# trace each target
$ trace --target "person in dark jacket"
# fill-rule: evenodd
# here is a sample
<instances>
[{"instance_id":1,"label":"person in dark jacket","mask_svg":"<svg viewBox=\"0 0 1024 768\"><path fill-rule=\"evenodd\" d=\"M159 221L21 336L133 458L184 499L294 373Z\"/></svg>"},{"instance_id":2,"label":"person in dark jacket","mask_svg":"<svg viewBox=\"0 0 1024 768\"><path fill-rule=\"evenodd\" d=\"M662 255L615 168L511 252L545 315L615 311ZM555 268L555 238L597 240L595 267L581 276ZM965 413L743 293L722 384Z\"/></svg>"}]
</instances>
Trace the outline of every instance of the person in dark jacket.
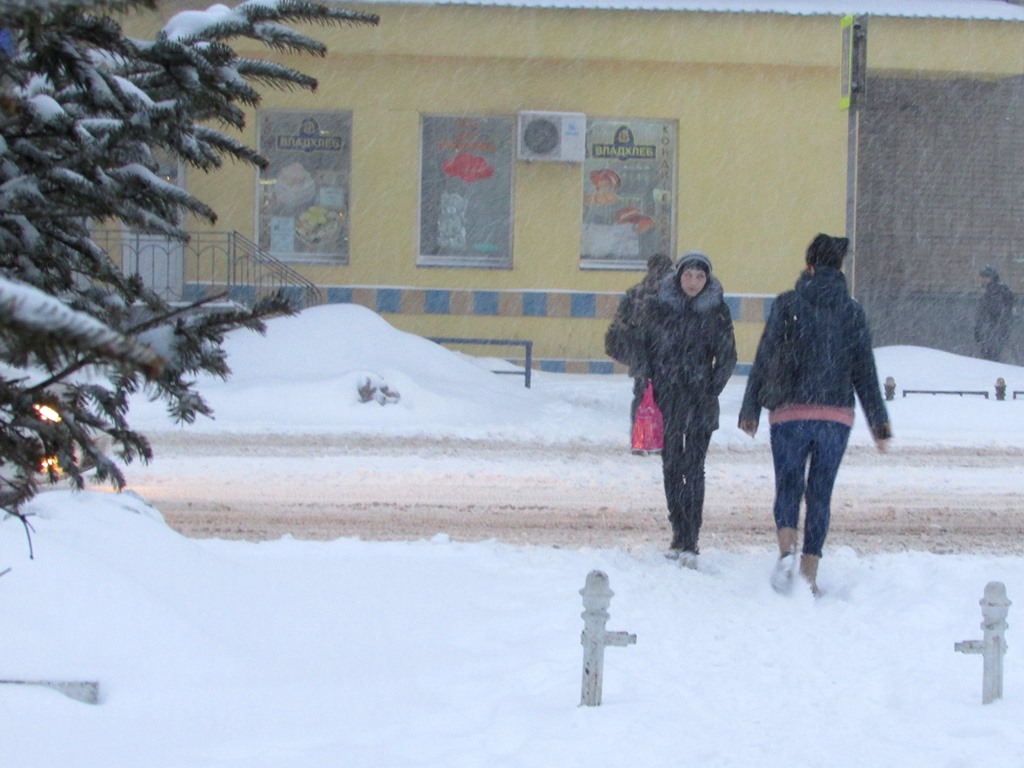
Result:
<instances>
[{"instance_id":1,"label":"person in dark jacket","mask_svg":"<svg viewBox=\"0 0 1024 768\"><path fill-rule=\"evenodd\" d=\"M996 269L990 265L986 265L980 272L984 292L980 302L974 332L975 340L978 344L981 357L987 360L999 361L1009 335L1010 325L1015 298L1009 287L1000 281L1000 277Z\"/></svg>"},{"instance_id":2,"label":"person in dark jacket","mask_svg":"<svg viewBox=\"0 0 1024 768\"><path fill-rule=\"evenodd\" d=\"M621 299L615 315L605 335L605 352L613 359L627 366L629 375L634 378L633 395L630 410L630 428L631 434L637 411L649 377L645 370L641 346L642 341L640 327L647 302L656 295L663 280L673 269L672 261L665 253L651 255L647 262L648 271L643 280L629 289Z\"/></svg>"},{"instance_id":3,"label":"person in dark jacket","mask_svg":"<svg viewBox=\"0 0 1024 768\"><path fill-rule=\"evenodd\" d=\"M848 238L818 234L806 250L806 270L800 277L794 290L777 296L760 341L739 414L739 428L753 437L758 429L767 363L779 344L790 344L794 374L781 401L770 410L769 418L775 475L774 514L780 553L772 578L772 585L778 592L790 591L795 569L801 497L807 498L804 537L798 571L817 595L817 571L830 522L830 505L833 488L854 419L855 394L861 405L879 450L884 451L892 433L879 383L867 321L861 306L850 296L841 267L849 246Z\"/></svg>"},{"instance_id":4,"label":"person in dark jacket","mask_svg":"<svg viewBox=\"0 0 1024 768\"><path fill-rule=\"evenodd\" d=\"M656 296L648 303L642 326L643 364L653 383L655 400L663 415L665 428L662 456L664 485L672 538L668 555L687 567L696 568L705 489L704 464L712 433L719 427L719 396L736 366L736 351L733 324L721 284L713 275L710 259L701 252L688 252L681 257L674 271L664 279Z\"/></svg>"}]
</instances>

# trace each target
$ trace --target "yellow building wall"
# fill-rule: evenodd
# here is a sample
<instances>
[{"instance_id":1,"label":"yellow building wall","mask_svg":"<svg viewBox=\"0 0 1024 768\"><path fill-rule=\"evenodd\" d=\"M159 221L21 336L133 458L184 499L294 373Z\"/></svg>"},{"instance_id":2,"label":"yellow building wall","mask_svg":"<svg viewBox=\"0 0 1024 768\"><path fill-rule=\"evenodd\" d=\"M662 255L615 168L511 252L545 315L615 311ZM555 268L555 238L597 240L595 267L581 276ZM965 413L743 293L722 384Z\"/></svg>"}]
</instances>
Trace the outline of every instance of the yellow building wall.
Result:
<instances>
[{"instance_id":1,"label":"yellow building wall","mask_svg":"<svg viewBox=\"0 0 1024 768\"><path fill-rule=\"evenodd\" d=\"M424 335L532 338L535 357L555 361L603 361L603 335L620 293L643 276L637 271L583 270L579 264L580 226L584 188L581 165L515 162L513 264L510 270L417 267L421 114L511 115L521 110L581 111L591 118L648 118L678 120L676 254L695 248L708 253L732 303L741 363L751 361L764 318L765 298L791 287L802 265L805 245L819 231L842 234L846 225L848 114L839 109L840 37L838 17L633 11L604 11L355 3L345 7L380 14L379 27L310 28L305 31L329 45L326 58L285 56L253 47L251 54L284 62L320 79L317 93L263 91L265 109L348 110L353 114L349 265L289 264L322 287L367 287L353 299L374 307L374 289L401 290L402 310L384 315L397 327ZM1024 56L1017 25L930 20L870 19L869 65L938 73L960 65L978 76L997 76ZM256 174L249 168L231 164L213 175L191 174L188 189L218 212L217 230L236 230L255 240ZM415 294L423 289L496 291L509 298L507 315L424 314ZM547 293L547 315L526 318L516 302L522 291ZM572 317L563 298L579 291L595 295L594 317ZM159 6L163 19L188 3L178 0ZM241 138L255 147L255 114ZM970 40L971 54L961 51L963 39Z\"/></svg>"}]
</instances>

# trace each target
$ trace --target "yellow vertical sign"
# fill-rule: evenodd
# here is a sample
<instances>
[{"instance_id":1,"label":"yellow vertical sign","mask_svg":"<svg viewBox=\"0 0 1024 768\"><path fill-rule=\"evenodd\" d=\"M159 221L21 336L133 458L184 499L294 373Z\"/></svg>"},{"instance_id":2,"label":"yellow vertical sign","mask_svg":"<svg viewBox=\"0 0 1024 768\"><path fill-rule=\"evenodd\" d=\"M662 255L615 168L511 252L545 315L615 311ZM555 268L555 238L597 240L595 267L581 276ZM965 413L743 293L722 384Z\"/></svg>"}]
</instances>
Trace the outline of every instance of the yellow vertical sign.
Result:
<instances>
[{"instance_id":1,"label":"yellow vertical sign","mask_svg":"<svg viewBox=\"0 0 1024 768\"><path fill-rule=\"evenodd\" d=\"M851 105L853 92L854 50L854 15L842 16L840 24L841 34L841 49L842 55L841 64L840 109L849 109Z\"/></svg>"}]
</instances>

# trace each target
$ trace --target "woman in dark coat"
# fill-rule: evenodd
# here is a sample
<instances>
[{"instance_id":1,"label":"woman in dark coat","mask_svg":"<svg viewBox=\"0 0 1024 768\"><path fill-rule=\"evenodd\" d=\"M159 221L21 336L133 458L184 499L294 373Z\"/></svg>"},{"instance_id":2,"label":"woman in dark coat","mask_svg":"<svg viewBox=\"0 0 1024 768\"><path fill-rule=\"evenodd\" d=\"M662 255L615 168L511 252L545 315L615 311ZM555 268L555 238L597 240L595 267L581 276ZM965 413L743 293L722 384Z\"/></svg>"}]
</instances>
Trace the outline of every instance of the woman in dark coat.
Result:
<instances>
[{"instance_id":1,"label":"woman in dark coat","mask_svg":"<svg viewBox=\"0 0 1024 768\"><path fill-rule=\"evenodd\" d=\"M655 400L664 417L665 430L662 457L665 494L673 534L669 555L687 567L696 568L704 498L704 464L712 433L719 427L719 396L735 368L736 352L732 319L719 281L712 274L711 262L704 253L690 252L680 258L675 270L663 281L658 293L647 305L643 324L642 343L645 370L652 380Z\"/></svg>"},{"instance_id":2,"label":"woman in dark coat","mask_svg":"<svg viewBox=\"0 0 1024 768\"><path fill-rule=\"evenodd\" d=\"M790 344L793 374L784 387L780 402L772 403L769 418L776 487L774 510L780 553L771 584L779 591L789 591L795 567L800 503L806 493L806 514L799 570L815 594L817 569L830 523L830 504L833 487L854 420L855 392L880 451L884 450L891 433L887 412L880 390L869 330L862 307L850 296L841 267L849 245L847 238L818 234L805 253L807 266L794 289L777 297L764 330L750 375L739 415L739 428L753 437L757 432L770 359L780 344Z\"/></svg>"}]
</instances>

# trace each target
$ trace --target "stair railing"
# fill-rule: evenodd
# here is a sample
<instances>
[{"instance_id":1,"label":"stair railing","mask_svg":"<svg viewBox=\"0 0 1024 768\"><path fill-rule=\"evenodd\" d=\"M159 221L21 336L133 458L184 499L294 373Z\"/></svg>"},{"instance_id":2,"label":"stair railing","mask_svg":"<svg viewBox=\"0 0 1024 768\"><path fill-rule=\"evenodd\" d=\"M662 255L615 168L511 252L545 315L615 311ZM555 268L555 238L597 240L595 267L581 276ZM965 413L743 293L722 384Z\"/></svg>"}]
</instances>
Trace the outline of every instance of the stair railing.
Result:
<instances>
[{"instance_id":1,"label":"stair railing","mask_svg":"<svg viewBox=\"0 0 1024 768\"><path fill-rule=\"evenodd\" d=\"M170 303L189 302L218 293L225 293L229 300L250 307L261 297L282 289L297 308L303 309L323 302L322 292L316 285L289 266L269 254L252 241L235 231L203 231L191 233L188 243L182 243L158 236L122 230L105 229L92 231L93 240L129 273L138 273L148 285Z\"/></svg>"}]
</instances>

